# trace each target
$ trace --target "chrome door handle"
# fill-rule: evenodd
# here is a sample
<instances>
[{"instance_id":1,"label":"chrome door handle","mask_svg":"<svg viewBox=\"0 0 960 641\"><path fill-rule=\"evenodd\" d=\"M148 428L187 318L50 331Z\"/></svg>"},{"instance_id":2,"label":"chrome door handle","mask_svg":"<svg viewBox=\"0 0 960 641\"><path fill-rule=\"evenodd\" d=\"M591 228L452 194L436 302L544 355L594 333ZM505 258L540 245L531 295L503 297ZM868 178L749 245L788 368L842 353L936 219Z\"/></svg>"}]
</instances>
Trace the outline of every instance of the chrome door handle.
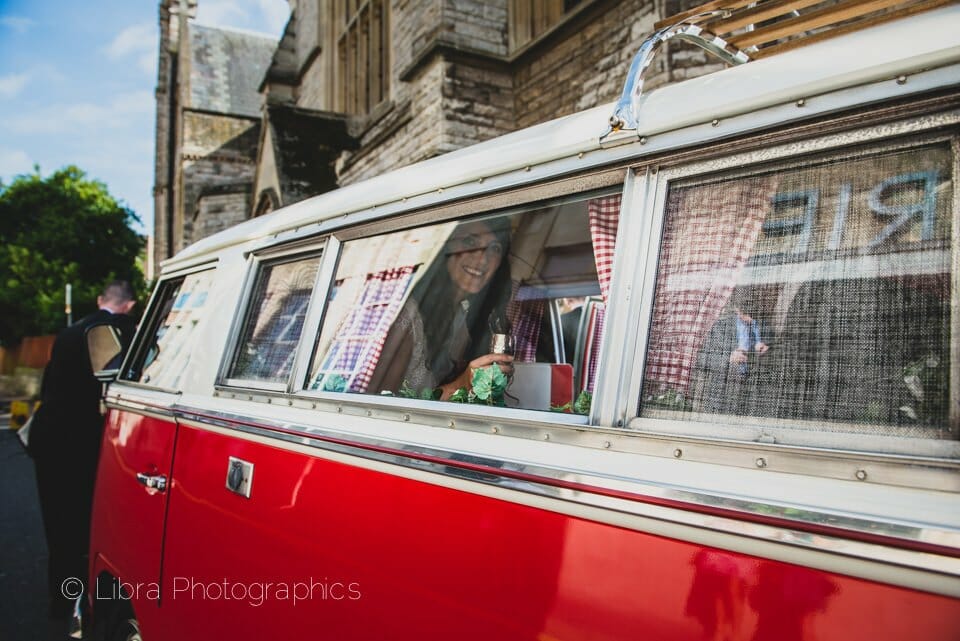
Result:
<instances>
[{"instance_id":1,"label":"chrome door handle","mask_svg":"<svg viewBox=\"0 0 960 641\"><path fill-rule=\"evenodd\" d=\"M137 480L143 485L149 489L154 489L160 492L164 492L167 484L167 478L163 475L149 475L141 473L137 473Z\"/></svg>"}]
</instances>

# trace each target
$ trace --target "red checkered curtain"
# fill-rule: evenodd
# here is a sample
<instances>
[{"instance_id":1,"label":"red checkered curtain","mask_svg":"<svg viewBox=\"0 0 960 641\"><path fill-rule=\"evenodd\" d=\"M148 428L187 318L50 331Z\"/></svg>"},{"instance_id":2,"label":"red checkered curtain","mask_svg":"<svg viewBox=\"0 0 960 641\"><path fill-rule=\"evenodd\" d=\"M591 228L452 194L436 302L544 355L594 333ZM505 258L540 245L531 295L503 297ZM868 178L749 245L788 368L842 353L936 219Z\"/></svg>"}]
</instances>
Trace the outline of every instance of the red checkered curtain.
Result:
<instances>
[{"instance_id":1,"label":"red checkered curtain","mask_svg":"<svg viewBox=\"0 0 960 641\"><path fill-rule=\"evenodd\" d=\"M603 299L606 303L610 285L612 266L621 202L621 194L588 200L588 208L589 224L599 283Z\"/></svg>"},{"instance_id":2,"label":"red checkered curtain","mask_svg":"<svg viewBox=\"0 0 960 641\"><path fill-rule=\"evenodd\" d=\"M580 370L582 373L581 390L593 393L597 376L600 350L600 340L603 334L605 321L605 304L598 301L588 303L587 314L587 325L586 336L583 347L583 356Z\"/></svg>"},{"instance_id":3,"label":"red checkered curtain","mask_svg":"<svg viewBox=\"0 0 960 641\"><path fill-rule=\"evenodd\" d=\"M545 306L543 299L523 300L518 300L518 295L520 283L513 281L512 286L512 294L506 308L506 314L511 326L511 332L514 337L515 344L514 359L519 362L535 362L542 320Z\"/></svg>"},{"instance_id":4,"label":"red checkered curtain","mask_svg":"<svg viewBox=\"0 0 960 641\"><path fill-rule=\"evenodd\" d=\"M316 375L315 388L327 377L336 375L345 378L345 390L362 393L366 390L378 362L389 330L401 309L417 266L405 266L368 275L357 305L344 320L340 326L328 352Z\"/></svg>"},{"instance_id":5,"label":"red checkered curtain","mask_svg":"<svg viewBox=\"0 0 960 641\"><path fill-rule=\"evenodd\" d=\"M645 387L658 392L673 390L686 395L690 384L691 372L708 331L719 318L760 233L777 185L777 178L760 176L728 183L671 188L666 202L665 222L656 288L656 295L647 353Z\"/></svg>"}]
</instances>

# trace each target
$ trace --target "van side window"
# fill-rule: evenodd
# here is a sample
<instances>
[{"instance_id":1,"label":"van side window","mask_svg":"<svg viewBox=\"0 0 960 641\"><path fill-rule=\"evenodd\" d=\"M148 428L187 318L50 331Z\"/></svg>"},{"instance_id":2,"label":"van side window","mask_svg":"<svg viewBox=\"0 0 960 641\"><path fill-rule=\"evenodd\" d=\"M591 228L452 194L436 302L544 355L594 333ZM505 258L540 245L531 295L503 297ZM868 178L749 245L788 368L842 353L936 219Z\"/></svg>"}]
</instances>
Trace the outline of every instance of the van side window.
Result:
<instances>
[{"instance_id":1,"label":"van side window","mask_svg":"<svg viewBox=\"0 0 960 641\"><path fill-rule=\"evenodd\" d=\"M601 282L607 287L620 203L620 195L588 197L582 196L539 208L412 229L344 243L306 387L312 390L377 394L491 404L543 410L571 410L580 391L592 391L603 325L604 299ZM476 373L476 363L504 353L513 354L512 374L506 382L495 376L493 398ZM601 240L600 265L602 278L598 278L597 253L591 239L592 226Z\"/></svg>"},{"instance_id":2,"label":"van side window","mask_svg":"<svg viewBox=\"0 0 960 641\"><path fill-rule=\"evenodd\" d=\"M306 313L315 282L320 260L317 255L281 262L266 263L260 266L241 330L239 343L227 374L228 379L282 383L286 383L290 373L296 348L303 328Z\"/></svg>"},{"instance_id":3,"label":"van side window","mask_svg":"<svg viewBox=\"0 0 960 641\"><path fill-rule=\"evenodd\" d=\"M722 423L725 417L756 417L757 424L824 431L841 431L924 438L957 438L957 421L951 418L951 340L951 302L953 213L952 156L948 143L825 160L773 173L735 178L711 177L672 183L669 187L640 408L641 416Z\"/></svg>"},{"instance_id":4,"label":"van side window","mask_svg":"<svg viewBox=\"0 0 960 641\"><path fill-rule=\"evenodd\" d=\"M193 355L197 354L197 330L209 309L208 297L214 274L213 269L190 274L161 285L159 294L148 321L150 328L139 345L131 367L124 375L124 379L166 389L176 389Z\"/></svg>"}]
</instances>

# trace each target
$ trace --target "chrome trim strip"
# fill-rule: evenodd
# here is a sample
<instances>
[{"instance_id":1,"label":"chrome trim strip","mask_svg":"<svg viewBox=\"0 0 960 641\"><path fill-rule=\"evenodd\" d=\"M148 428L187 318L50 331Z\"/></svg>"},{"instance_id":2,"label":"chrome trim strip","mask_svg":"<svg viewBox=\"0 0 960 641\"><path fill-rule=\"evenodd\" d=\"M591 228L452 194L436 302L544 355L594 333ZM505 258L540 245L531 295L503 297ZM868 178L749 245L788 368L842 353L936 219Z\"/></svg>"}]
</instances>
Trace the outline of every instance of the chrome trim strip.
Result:
<instances>
[{"instance_id":1,"label":"chrome trim strip","mask_svg":"<svg viewBox=\"0 0 960 641\"><path fill-rule=\"evenodd\" d=\"M448 452L449 459L417 456L419 448L405 445L395 450L322 440L320 429L308 434L279 433L270 429L220 418L202 418L195 416L181 420L184 425L363 468L646 533L880 582L960 598L960 559L924 551L909 550L773 525L734 519L720 514L704 514L654 502L641 502L611 495L601 495L524 478L524 472L544 472L512 463L486 460Z\"/></svg>"},{"instance_id":2,"label":"chrome trim strip","mask_svg":"<svg viewBox=\"0 0 960 641\"><path fill-rule=\"evenodd\" d=\"M669 510L671 520L704 527L718 528L747 536L766 538L772 533L761 528L784 528L792 534L785 539L782 533L776 535L777 540L794 540L801 545L820 536L847 543L831 545L842 553L878 560L877 556L848 551L844 545L884 545L873 552L883 551L884 561L960 576L960 531L917 522L880 522L849 513L818 511L793 505L758 504L729 496L691 491L669 486L575 470L531 465L521 461L501 460L393 440L349 435L331 430L257 418L256 422L234 414L179 406L173 409L184 422L205 426L210 425L406 467L472 479L483 483L521 488L525 491L552 496L561 495L577 502L601 507L614 500L618 509L645 515L651 510ZM937 561L929 563L908 555L936 555Z\"/></svg>"},{"instance_id":3,"label":"chrome trim strip","mask_svg":"<svg viewBox=\"0 0 960 641\"><path fill-rule=\"evenodd\" d=\"M176 419L176 413L172 408L118 397L110 397L105 402L105 406L109 409L124 411L133 412L139 415L162 420L172 421Z\"/></svg>"}]
</instances>

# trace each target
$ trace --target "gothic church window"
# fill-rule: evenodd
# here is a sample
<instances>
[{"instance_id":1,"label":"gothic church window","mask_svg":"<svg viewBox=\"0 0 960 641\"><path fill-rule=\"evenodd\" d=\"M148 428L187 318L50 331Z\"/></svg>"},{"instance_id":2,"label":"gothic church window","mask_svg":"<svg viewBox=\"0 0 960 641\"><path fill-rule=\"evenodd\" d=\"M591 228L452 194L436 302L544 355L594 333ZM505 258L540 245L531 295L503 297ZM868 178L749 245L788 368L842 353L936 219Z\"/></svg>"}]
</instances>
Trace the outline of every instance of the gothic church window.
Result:
<instances>
[{"instance_id":1,"label":"gothic church window","mask_svg":"<svg viewBox=\"0 0 960 641\"><path fill-rule=\"evenodd\" d=\"M389 75L388 56L389 49L388 32L389 25L388 14L389 0L337 0L334 4L334 22L336 34L336 91L337 109L344 113L360 115L368 113L388 96Z\"/></svg>"},{"instance_id":2,"label":"gothic church window","mask_svg":"<svg viewBox=\"0 0 960 641\"><path fill-rule=\"evenodd\" d=\"M590 0L510 0L509 8L510 48L514 51L520 49L544 35L563 20L568 15L581 6L588 4Z\"/></svg>"}]
</instances>

